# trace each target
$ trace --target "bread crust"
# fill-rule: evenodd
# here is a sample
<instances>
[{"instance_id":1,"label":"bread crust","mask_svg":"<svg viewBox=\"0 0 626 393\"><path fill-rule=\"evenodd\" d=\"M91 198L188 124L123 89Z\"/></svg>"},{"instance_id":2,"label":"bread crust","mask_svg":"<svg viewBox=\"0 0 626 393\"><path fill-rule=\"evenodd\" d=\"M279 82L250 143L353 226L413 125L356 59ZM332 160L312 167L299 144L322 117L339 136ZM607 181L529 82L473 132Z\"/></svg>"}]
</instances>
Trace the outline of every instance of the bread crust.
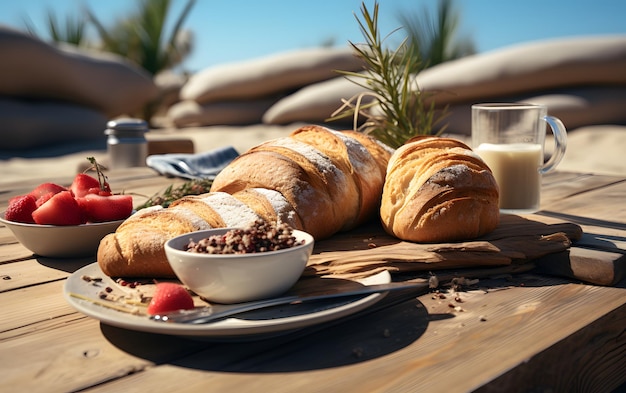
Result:
<instances>
[{"instance_id":1,"label":"bread crust","mask_svg":"<svg viewBox=\"0 0 626 393\"><path fill-rule=\"evenodd\" d=\"M362 134L356 139L355 132L337 131L319 126L307 126L299 129L291 134L292 138L314 145L331 159L335 165L350 177L348 187L350 187L348 194L358 198L357 212L352 215L352 219L346 220L341 230L349 230L370 219L376 215L380 202L380 197L385 175L381 168L386 168L386 164L391 154L391 150L385 151L371 138Z\"/></svg>"},{"instance_id":2,"label":"bread crust","mask_svg":"<svg viewBox=\"0 0 626 393\"><path fill-rule=\"evenodd\" d=\"M390 234L404 240L418 242L445 242L470 239L481 236L495 229L499 221L499 212L498 203L499 193L497 184L488 166L463 143L449 138L415 138L396 150L389 161L380 210L381 221L385 230Z\"/></svg>"},{"instance_id":3,"label":"bread crust","mask_svg":"<svg viewBox=\"0 0 626 393\"><path fill-rule=\"evenodd\" d=\"M184 208L174 209L163 209L161 205L141 210L130 217L113 233L106 236L101 240L97 253L97 260L103 273L112 277L176 277L165 256L164 243L171 238L194 231L207 229L211 227L208 223Z\"/></svg>"},{"instance_id":4,"label":"bread crust","mask_svg":"<svg viewBox=\"0 0 626 393\"><path fill-rule=\"evenodd\" d=\"M283 195L276 191L265 188L250 188L234 193L233 196L245 204L253 208L260 217L267 222L285 223L295 229L304 230L304 226L292 205L287 201Z\"/></svg>"}]
</instances>

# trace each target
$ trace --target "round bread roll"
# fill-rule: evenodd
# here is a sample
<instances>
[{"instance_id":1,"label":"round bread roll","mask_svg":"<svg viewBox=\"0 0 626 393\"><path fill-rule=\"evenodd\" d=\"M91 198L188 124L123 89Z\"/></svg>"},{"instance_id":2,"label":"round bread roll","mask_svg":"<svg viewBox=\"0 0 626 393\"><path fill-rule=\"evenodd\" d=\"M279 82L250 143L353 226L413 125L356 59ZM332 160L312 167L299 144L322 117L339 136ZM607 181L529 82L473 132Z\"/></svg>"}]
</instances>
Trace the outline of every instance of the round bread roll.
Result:
<instances>
[{"instance_id":1,"label":"round bread roll","mask_svg":"<svg viewBox=\"0 0 626 393\"><path fill-rule=\"evenodd\" d=\"M403 240L428 243L457 241L477 238L495 229L499 222L498 187L490 169L468 146L454 139L433 137L419 137L412 139L396 150L389 160L380 211L381 222L388 233Z\"/></svg>"}]
</instances>

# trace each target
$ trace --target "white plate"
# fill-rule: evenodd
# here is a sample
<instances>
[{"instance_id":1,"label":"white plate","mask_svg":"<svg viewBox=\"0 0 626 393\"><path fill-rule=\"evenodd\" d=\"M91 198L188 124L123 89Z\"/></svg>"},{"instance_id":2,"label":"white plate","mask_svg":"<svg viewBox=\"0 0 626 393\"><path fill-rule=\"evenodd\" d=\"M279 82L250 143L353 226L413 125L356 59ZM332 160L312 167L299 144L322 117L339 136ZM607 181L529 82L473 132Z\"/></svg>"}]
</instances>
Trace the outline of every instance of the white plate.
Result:
<instances>
[{"instance_id":1,"label":"white plate","mask_svg":"<svg viewBox=\"0 0 626 393\"><path fill-rule=\"evenodd\" d=\"M171 335L223 339L249 339L257 335L268 335L294 330L344 317L369 307L383 298L386 293L379 293L357 297L340 298L294 305L278 306L262 310L254 311L206 324L195 325L189 324L156 322L143 315L134 315L99 305L91 301L79 298L73 295L97 300L100 292L108 286L117 287L114 281L103 273L96 262L78 270L69 277L64 286L64 298L80 312L107 324L132 330ZM360 281L363 285L383 284L392 281L389 273L385 271ZM95 285L84 280L83 276L102 278L102 282Z\"/></svg>"}]
</instances>

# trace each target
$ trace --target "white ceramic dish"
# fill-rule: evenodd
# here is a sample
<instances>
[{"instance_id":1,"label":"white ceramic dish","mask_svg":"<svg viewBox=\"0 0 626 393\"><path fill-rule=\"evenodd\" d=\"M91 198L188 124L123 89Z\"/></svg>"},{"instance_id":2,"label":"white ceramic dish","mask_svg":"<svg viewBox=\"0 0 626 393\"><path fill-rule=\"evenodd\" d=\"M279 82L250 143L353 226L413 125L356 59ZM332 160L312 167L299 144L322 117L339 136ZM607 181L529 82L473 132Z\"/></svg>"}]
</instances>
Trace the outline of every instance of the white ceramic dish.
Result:
<instances>
[{"instance_id":1,"label":"white ceramic dish","mask_svg":"<svg viewBox=\"0 0 626 393\"><path fill-rule=\"evenodd\" d=\"M101 239L106 235L115 231L124 220L68 226L42 225L21 223L5 220L5 215L3 211L0 215L0 222L7 226L22 245L35 254L46 257L57 258L67 258L92 256L96 254Z\"/></svg>"},{"instance_id":2,"label":"white ceramic dish","mask_svg":"<svg viewBox=\"0 0 626 393\"><path fill-rule=\"evenodd\" d=\"M146 316L135 315L98 305L94 301L99 301L98 294L104 287L117 285L112 279L103 274L96 262L74 272L67 280L64 286L64 298L78 311L90 317L97 319L106 324L131 330L162 334L194 337L206 340L250 340L283 333L334 320L356 313L378 302L384 297L386 293L379 293L357 297L339 298L326 301L279 306L238 315L233 317L205 324L188 324L156 322ZM382 284L392 281L389 273L385 271L360 281L364 285ZM101 283L94 285L85 281L82 276L103 278Z\"/></svg>"},{"instance_id":3,"label":"white ceramic dish","mask_svg":"<svg viewBox=\"0 0 626 393\"><path fill-rule=\"evenodd\" d=\"M294 285L300 277L312 252L314 240L310 234L294 229L293 234L297 241L304 241L304 244L276 251L242 254L208 254L186 252L186 247L190 241L196 242L213 235L222 235L234 228L221 228L194 232L178 236L166 242L165 252L172 269L183 284L209 301L226 304L250 301L273 297L282 294Z\"/></svg>"}]
</instances>

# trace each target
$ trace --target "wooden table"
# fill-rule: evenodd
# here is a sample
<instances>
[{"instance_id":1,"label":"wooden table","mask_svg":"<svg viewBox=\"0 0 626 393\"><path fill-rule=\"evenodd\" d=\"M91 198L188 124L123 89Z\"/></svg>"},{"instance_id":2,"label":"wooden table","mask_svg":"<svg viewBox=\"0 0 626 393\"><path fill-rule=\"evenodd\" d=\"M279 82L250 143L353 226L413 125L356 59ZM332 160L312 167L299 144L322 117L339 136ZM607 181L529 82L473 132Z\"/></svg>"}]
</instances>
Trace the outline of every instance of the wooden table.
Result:
<instances>
[{"instance_id":1,"label":"wooden table","mask_svg":"<svg viewBox=\"0 0 626 393\"><path fill-rule=\"evenodd\" d=\"M268 339L245 342L210 342L132 331L110 326L76 312L62 297L62 288L67 277L81 266L94 262L94 258L58 260L36 257L16 242L8 228L0 227L0 301L3 313L0 323L0 391L57 392L65 391L174 392L214 391L219 392L338 392L577 391L612 391L626 382L626 283L623 278L612 286L590 285L576 280L530 272L481 280L480 289L461 294L463 304L429 294L417 297L409 293L391 293L377 304L353 316ZM578 271L596 258L608 258L618 272L623 270L626 241L626 178L620 178L570 173L557 173L544 177L543 214L579 223L586 233L570 252ZM157 176L146 167L110 173L113 189L150 196L175 181ZM0 194L0 210L5 208L9 197L29 191L34 185L26 182L3 187ZM71 179L50 179L67 182Z\"/></svg>"}]
</instances>

